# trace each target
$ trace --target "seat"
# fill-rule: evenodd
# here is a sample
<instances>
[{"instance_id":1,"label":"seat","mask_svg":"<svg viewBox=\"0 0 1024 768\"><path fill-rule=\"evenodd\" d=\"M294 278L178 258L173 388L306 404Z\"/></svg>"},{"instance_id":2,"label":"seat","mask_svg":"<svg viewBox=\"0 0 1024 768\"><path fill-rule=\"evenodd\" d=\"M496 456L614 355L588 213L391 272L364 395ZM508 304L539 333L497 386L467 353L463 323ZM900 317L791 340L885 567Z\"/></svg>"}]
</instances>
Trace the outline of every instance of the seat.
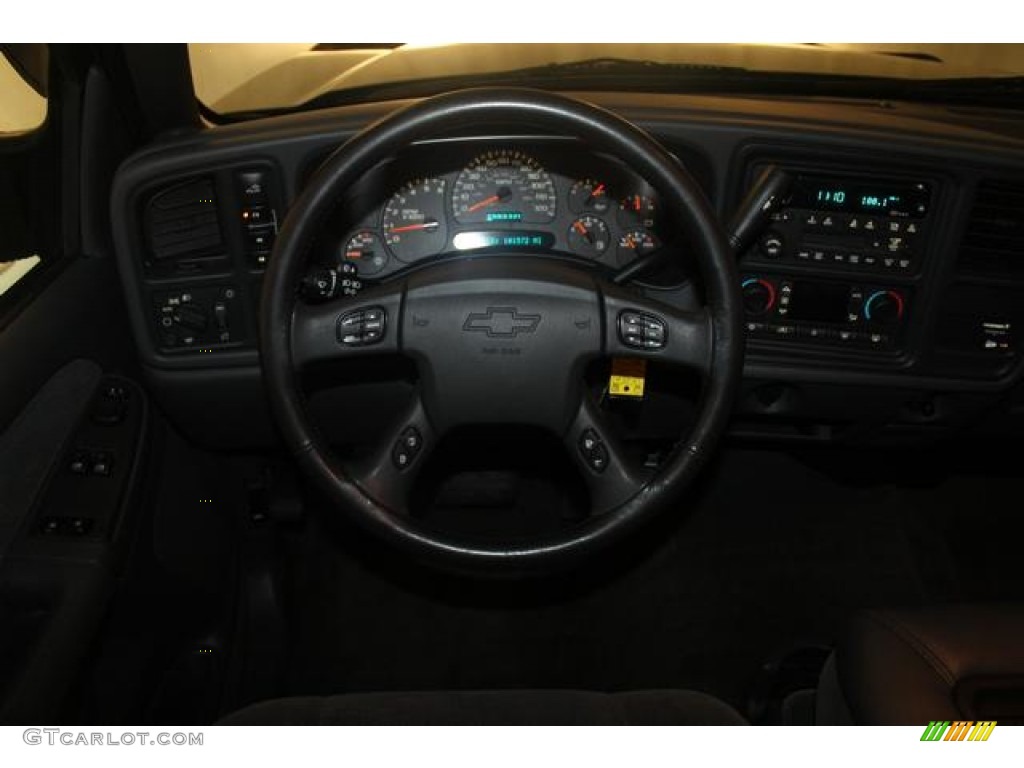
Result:
<instances>
[{"instance_id":1,"label":"seat","mask_svg":"<svg viewBox=\"0 0 1024 768\"><path fill-rule=\"evenodd\" d=\"M278 699L251 705L222 719L219 725L746 725L744 718L727 704L704 693L690 691L656 690L612 694L569 690L508 690L504 691L409 692L352 694L327 697L302 697Z\"/></svg>"},{"instance_id":2,"label":"seat","mask_svg":"<svg viewBox=\"0 0 1024 768\"><path fill-rule=\"evenodd\" d=\"M926 725L933 720L994 720L1003 724L1024 723L1024 605L958 605L905 610L880 610L864 612L854 618L821 675L815 707L817 724Z\"/></svg>"}]
</instances>

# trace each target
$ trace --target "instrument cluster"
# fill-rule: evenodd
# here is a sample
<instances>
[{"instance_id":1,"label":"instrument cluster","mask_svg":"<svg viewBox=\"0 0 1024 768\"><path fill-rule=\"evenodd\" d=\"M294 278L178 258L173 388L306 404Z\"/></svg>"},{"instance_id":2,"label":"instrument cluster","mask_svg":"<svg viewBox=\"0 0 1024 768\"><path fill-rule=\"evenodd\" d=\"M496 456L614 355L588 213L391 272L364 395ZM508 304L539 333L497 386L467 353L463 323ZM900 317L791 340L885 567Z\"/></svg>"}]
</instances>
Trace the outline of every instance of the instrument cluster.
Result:
<instances>
[{"instance_id":1,"label":"instrument cluster","mask_svg":"<svg viewBox=\"0 0 1024 768\"><path fill-rule=\"evenodd\" d=\"M329 241L321 248L323 261L332 266L355 265L361 278L380 278L426 260L443 257L497 253L545 254L572 257L614 270L662 247L668 229L657 195L646 181L614 159L593 153L576 141L555 139L521 142L445 141L420 144L368 176L340 207Z\"/></svg>"}]
</instances>

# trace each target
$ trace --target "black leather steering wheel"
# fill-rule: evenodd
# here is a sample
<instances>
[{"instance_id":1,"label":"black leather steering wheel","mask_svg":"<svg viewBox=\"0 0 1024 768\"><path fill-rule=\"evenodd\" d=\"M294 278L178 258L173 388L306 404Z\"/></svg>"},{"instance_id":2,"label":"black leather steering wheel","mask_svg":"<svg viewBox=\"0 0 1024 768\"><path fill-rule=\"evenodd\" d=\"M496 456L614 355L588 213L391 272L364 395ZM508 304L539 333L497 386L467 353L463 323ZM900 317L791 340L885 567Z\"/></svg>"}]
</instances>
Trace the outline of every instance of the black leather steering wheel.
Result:
<instances>
[{"instance_id":1,"label":"black leather steering wheel","mask_svg":"<svg viewBox=\"0 0 1024 768\"><path fill-rule=\"evenodd\" d=\"M419 558L457 569L551 570L568 567L623 536L674 500L698 473L725 427L741 372L743 353L742 312L734 256L707 200L683 166L643 130L607 111L564 96L525 89L471 89L428 98L371 125L338 149L323 165L287 213L265 277L260 325L262 363L269 398L284 438L300 465L342 510L368 530ZM296 299L313 238L345 189L379 162L416 141L475 124L501 122L579 138L596 150L618 157L654 186L683 229L703 282L706 306L699 312L684 312L564 263L517 255L443 261L365 290L358 297L312 306ZM429 452L449 429L466 424L526 424L546 428L560 437L585 478L591 494L591 516L560 535L536 541L487 544L457 540L424 526L408 513L408 493ZM649 358L688 367L702 375L701 403L694 427L654 474L631 465L598 409L584 391L582 371L587 362L601 355ZM344 464L333 456L305 412L296 373L311 362L382 353L403 354L415 361L419 374L418 395L377 451L363 461ZM634 319L661 325L663 342L636 349L621 331Z\"/></svg>"}]
</instances>

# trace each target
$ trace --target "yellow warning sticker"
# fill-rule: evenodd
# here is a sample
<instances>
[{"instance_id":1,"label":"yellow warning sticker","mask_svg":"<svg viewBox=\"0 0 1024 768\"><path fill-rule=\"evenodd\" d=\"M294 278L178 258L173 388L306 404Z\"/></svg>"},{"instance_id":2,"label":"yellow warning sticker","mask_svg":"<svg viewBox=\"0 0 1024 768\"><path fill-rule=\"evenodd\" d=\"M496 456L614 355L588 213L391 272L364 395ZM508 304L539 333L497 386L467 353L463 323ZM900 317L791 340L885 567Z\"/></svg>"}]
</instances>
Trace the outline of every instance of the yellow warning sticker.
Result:
<instances>
[{"instance_id":1,"label":"yellow warning sticker","mask_svg":"<svg viewBox=\"0 0 1024 768\"><path fill-rule=\"evenodd\" d=\"M646 360L631 358L613 358L609 383L609 394L613 396L642 398L644 394L646 367Z\"/></svg>"}]
</instances>

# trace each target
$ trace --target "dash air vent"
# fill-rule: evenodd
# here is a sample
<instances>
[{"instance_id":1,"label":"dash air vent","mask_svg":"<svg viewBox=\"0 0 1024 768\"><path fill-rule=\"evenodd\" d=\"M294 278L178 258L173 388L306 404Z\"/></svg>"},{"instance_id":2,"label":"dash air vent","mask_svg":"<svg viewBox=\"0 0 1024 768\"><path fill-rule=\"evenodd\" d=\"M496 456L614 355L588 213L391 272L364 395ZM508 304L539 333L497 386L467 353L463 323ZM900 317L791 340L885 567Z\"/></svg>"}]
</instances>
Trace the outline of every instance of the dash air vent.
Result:
<instances>
[{"instance_id":1,"label":"dash air vent","mask_svg":"<svg viewBox=\"0 0 1024 768\"><path fill-rule=\"evenodd\" d=\"M223 241L215 197L215 187L212 179L203 178L190 180L162 190L151 197L145 210L145 232L149 255L153 262L162 263L220 255Z\"/></svg>"},{"instance_id":2,"label":"dash air vent","mask_svg":"<svg viewBox=\"0 0 1024 768\"><path fill-rule=\"evenodd\" d=\"M960 248L959 267L961 272L989 276L1024 277L1024 184L990 180L979 184L967 229Z\"/></svg>"}]
</instances>

